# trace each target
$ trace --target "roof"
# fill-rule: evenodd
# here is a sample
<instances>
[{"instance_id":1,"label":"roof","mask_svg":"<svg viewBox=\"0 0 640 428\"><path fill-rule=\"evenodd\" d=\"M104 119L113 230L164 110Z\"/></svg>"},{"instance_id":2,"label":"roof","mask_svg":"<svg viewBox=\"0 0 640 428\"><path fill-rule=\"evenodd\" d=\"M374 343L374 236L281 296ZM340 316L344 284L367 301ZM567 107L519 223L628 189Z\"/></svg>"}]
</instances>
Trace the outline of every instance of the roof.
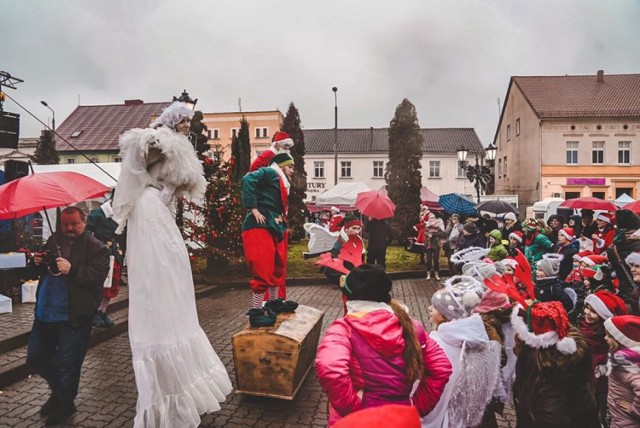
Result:
<instances>
[{"instance_id":1,"label":"roof","mask_svg":"<svg viewBox=\"0 0 640 428\"><path fill-rule=\"evenodd\" d=\"M607 75L599 72L598 75L550 76L513 76L512 81L521 91L538 117L543 119L558 118L640 117L640 74L627 74Z\"/></svg>"},{"instance_id":2,"label":"roof","mask_svg":"<svg viewBox=\"0 0 640 428\"><path fill-rule=\"evenodd\" d=\"M421 128L420 132L423 138L423 144L422 149L423 153L433 153L456 154L457 149L464 145L470 153L483 153L484 149L474 129L470 128ZM373 152L388 153L388 128L359 128L357 129L338 129L338 149L340 153L369 153ZM305 143L305 150L307 154L334 153L334 129L305 129L303 131Z\"/></svg>"},{"instance_id":3,"label":"roof","mask_svg":"<svg viewBox=\"0 0 640 428\"><path fill-rule=\"evenodd\" d=\"M56 130L57 134L67 140L77 148L81 150L118 150L118 137L127 130L135 128L146 128L151 123L152 119L160 114L164 108L168 106L171 102L144 103L138 100L131 100L123 104L113 105L79 106L72 112ZM72 151L73 149L59 137L56 137L56 147L59 152Z\"/></svg>"}]
</instances>

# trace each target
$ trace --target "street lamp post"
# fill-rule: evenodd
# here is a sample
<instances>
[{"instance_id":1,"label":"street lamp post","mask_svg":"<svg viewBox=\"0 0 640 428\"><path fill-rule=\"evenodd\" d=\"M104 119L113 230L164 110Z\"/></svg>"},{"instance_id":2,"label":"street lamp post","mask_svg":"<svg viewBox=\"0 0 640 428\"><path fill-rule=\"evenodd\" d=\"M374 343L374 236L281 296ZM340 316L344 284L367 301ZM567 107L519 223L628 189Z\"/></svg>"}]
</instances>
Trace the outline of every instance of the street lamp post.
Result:
<instances>
[{"instance_id":1,"label":"street lamp post","mask_svg":"<svg viewBox=\"0 0 640 428\"><path fill-rule=\"evenodd\" d=\"M491 171L489 166L481 165L479 159L478 153L475 154L475 165L467 165L466 159L468 154L468 151L463 144L457 151L460 167L465 169L468 180L473 183L476 190L477 199L477 203L480 203L480 196L481 190L486 191L487 186L491 180ZM485 155L488 165L491 165L495 159L497 148L491 144L485 149Z\"/></svg>"},{"instance_id":2,"label":"street lamp post","mask_svg":"<svg viewBox=\"0 0 640 428\"><path fill-rule=\"evenodd\" d=\"M53 109L44 101L41 101L41 104L47 108L52 112L52 128L54 135L54 139L55 137L55 132L56 128L55 121L55 113Z\"/></svg>"},{"instance_id":3,"label":"street lamp post","mask_svg":"<svg viewBox=\"0 0 640 428\"><path fill-rule=\"evenodd\" d=\"M333 86L332 90L334 93L334 185L338 185L338 141L337 143L338 137L338 115L337 96L337 92L338 88Z\"/></svg>"},{"instance_id":4,"label":"street lamp post","mask_svg":"<svg viewBox=\"0 0 640 428\"><path fill-rule=\"evenodd\" d=\"M183 102L193 110L195 110L195 107L197 103L198 99L193 100L189 95L185 88L179 98L174 96L172 101L176 101Z\"/></svg>"}]
</instances>

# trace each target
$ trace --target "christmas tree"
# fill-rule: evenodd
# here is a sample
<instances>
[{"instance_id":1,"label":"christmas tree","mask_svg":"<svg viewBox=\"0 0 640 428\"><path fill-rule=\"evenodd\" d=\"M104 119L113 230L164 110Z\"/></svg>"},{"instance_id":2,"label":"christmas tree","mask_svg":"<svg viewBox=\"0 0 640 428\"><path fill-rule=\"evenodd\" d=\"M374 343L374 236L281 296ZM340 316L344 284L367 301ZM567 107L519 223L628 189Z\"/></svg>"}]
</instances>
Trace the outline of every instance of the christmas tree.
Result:
<instances>
[{"instance_id":1,"label":"christmas tree","mask_svg":"<svg viewBox=\"0 0 640 428\"><path fill-rule=\"evenodd\" d=\"M201 156L205 174L208 184L204 201L190 201L184 217L184 237L189 243L191 257L206 256L208 272L226 272L232 259L239 257L242 253L241 228L244 216L244 211L241 205L239 187L232 182L233 166L233 160L224 161L222 149L204 151Z\"/></svg>"},{"instance_id":2,"label":"christmas tree","mask_svg":"<svg viewBox=\"0 0 640 428\"><path fill-rule=\"evenodd\" d=\"M291 154L294 160L295 164L294 172L291 181L287 222L290 232L290 239L293 241L299 241L305 237L305 231L304 229L306 205L304 201L306 197L307 179L304 160L305 148L304 135L301 128L301 122L298 110L292 101L290 104L282 125L281 130L288 133L295 143L291 150Z\"/></svg>"},{"instance_id":3,"label":"christmas tree","mask_svg":"<svg viewBox=\"0 0 640 428\"><path fill-rule=\"evenodd\" d=\"M34 162L41 165L58 164L60 163L59 155L56 149L55 141L53 132L49 130L42 130L33 158Z\"/></svg>"}]
</instances>

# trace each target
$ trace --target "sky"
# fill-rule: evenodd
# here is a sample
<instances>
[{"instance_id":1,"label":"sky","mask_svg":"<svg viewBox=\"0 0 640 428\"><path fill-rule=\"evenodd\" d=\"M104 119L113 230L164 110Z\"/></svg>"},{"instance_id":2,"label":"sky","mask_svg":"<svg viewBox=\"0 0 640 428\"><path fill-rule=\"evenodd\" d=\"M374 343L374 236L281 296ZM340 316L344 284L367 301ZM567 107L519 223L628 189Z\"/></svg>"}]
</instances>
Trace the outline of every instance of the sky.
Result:
<instances>
[{"instance_id":1,"label":"sky","mask_svg":"<svg viewBox=\"0 0 640 428\"><path fill-rule=\"evenodd\" d=\"M338 123L339 128L387 127L401 101L406 97L416 106L420 127L474 127L485 146L493 140L499 116L499 98L503 102L511 75L595 74L601 68L608 74L640 73L640 0L527 0L394 0L333 0L313 1L290 0L197 1L155 0L0 0L0 69L24 80L17 88L4 91L46 123L52 115L39 101L44 100L55 110L58 125L79 105L121 104L126 99L141 99L147 102L169 101L186 89L198 102L197 109L208 113L238 111L240 99L243 111L280 109L285 114L290 102L295 103L305 129L334 127L334 95L331 87L337 87ZM21 114L21 137L37 137L43 126L8 99L4 110Z\"/></svg>"}]
</instances>

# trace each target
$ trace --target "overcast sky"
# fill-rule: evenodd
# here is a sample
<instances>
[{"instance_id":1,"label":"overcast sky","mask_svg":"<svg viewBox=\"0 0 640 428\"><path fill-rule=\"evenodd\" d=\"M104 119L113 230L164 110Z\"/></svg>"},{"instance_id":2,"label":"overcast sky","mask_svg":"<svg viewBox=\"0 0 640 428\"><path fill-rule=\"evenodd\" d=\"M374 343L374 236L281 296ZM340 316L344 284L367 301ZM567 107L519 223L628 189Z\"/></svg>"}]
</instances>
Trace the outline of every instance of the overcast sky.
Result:
<instances>
[{"instance_id":1,"label":"overcast sky","mask_svg":"<svg viewBox=\"0 0 640 428\"><path fill-rule=\"evenodd\" d=\"M640 73L640 0L558 0L542 1L490 0L346 1L254 0L250 1L90 0L0 0L0 69L25 80L17 89L5 91L45 121L50 120L50 112L39 103L45 99L55 111L58 125L79 105L122 103L124 99L138 98L148 102L169 100L186 88L204 112L237 111L239 97L244 111L280 109L284 114L291 100L298 107L304 128L333 128L333 85L338 87L339 127L387 127L398 104L406 97L416 105L421 127L474 127L485 146L492 141L498 118L498 98L503 99L511 75L595 74L599 68L607 74ZM22 114L22 137L38 136L42 126L8 100L4 109Z\"/></svg>"}]
</instances>

